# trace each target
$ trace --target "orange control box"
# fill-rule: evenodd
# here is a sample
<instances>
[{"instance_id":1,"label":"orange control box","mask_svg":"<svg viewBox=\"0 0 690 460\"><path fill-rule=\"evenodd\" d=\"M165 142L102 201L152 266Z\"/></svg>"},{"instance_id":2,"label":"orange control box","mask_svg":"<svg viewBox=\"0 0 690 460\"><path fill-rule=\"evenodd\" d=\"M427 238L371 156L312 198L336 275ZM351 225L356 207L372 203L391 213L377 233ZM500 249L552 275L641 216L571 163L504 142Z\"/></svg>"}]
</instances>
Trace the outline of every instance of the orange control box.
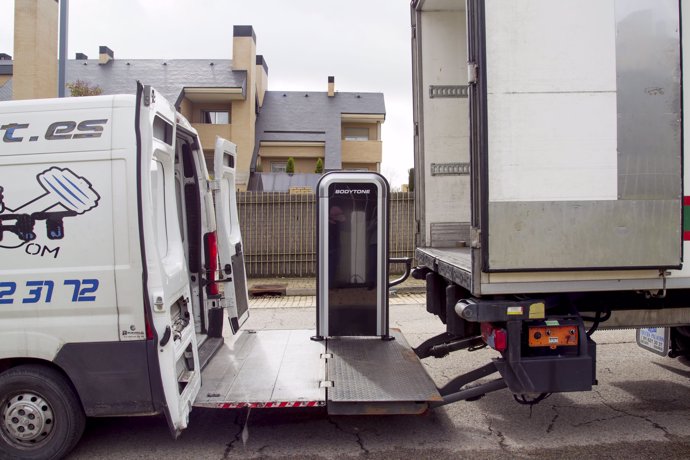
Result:
<instances>
[{"instance_id":1,"label":"orange control box","mask_svg":"<svg viewBox=\"0 0 690 460\"><path fill-rule=\"evenodd\" d=\"M570 326L546 326L528 327L529 338L528 343L530 347L549 347L553 349L560 346L577 346L578 342L578 330L577 326L572 325Z\"/></svg>"}]
</instances>

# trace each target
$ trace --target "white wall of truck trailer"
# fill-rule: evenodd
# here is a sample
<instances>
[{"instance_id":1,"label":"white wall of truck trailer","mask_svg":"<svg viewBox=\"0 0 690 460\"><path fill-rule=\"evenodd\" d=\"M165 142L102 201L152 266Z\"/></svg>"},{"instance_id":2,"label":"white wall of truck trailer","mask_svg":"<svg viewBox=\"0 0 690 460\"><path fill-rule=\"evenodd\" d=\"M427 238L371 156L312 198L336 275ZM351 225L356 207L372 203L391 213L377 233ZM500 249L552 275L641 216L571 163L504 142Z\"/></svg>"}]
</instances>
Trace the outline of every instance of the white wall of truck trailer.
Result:
<instances>
[{"instance_id":1,"label":"white wall of truck trailer","mask_svg":"<svg viewBox=\"0 0 690 460\"><path fill-rule=\"evenodd\" d=\"M417 196L418 246L426 249L431 263L437 248L464 248L468 289L477 295L609 290L659 290L690 287L690 268L682 264L684 251L688 246L682 220L688 164L681 159L687 124L682 115L683 95L688 91L680 63L687 62L686 34L681 34L681 18L689 17L690 5L685 1L649 1L489 0L485 2L421 0L412 2Z\"/></svg>"}]
</instances>

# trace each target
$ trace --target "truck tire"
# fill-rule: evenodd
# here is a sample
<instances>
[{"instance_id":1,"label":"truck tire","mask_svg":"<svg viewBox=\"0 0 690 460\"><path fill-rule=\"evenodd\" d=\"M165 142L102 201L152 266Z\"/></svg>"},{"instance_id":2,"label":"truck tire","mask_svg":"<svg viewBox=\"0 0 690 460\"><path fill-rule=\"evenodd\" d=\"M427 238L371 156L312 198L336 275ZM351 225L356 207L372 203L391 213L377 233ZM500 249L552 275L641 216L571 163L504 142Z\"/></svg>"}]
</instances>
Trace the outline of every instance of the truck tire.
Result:
<instances>
[{"instance_id":1,"label":"truck tire","mask_svg":"<svg viewBox=\"0 0 690 460\"><path fill-rule=\"evenodd\" d=\"M83 432L85 424L85 415L80 402L67 379L59 372L46 366L36 365L22 365L8 370L0 374L0 459L21 459L42 460L63 458L78 442Z\"/></svg>"}]
</instances>

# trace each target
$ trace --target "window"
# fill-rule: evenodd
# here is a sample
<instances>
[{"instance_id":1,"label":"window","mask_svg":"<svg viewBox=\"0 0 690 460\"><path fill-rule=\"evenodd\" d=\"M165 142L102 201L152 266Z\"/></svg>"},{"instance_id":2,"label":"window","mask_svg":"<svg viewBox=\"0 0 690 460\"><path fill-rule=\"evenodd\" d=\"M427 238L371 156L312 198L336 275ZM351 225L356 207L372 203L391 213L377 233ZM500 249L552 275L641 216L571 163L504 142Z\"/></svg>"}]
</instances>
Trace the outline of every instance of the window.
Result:
<instances>
[{"instance_id":1,"label":"window","mask_svg":"<svg viewBox=\"0 0 690 460\"><path fill-rule=\"evenodd\" d=\"M287 164L287 162L271 162L271 172L276 173L282 172L286 172Z\"/></svg>"},{"instance_id":2,"label":"window","mask_svg":"<svg viewBox=\"0 0 690 460\"><path fill-rule=\"evenodd\" d=\"M153 124L153 136L157 139L162 141L169 145L172 145L173 127L170 123L158 116L155 116Z\"/></svg>"},{"instance_id":3,"label":"window","mask_svg":"<svg viewBox=\"0 0 690 460\"><path fill-rule=\"evenodd\" d=\"M230 124L230 111L202 111L202 122L206 124Z\"/></svg>"},{"instance_id":4,"label":"window","mask_svg":"<svg viewBox=\"0 0 690 460\"><path fill-rule=\"evenodd\" d=\"M350 141L369 141L369 128L360 128L348 127L344 129L344 139Z\"/></svg>"},{"instance_id":5,"label":"window","mask_svg":"<svg viewBox=\"0 0 690 460\"><path fill-rule=\"evenodd\" d=\"M183 202L183 194L182 190L183 186L182 184L183 180L179 173L176 170L175 177L175 190L177 207L178 215L178 221L181 238L184 243L185 237L185 232Z\"/></svg>"}]
</instances>

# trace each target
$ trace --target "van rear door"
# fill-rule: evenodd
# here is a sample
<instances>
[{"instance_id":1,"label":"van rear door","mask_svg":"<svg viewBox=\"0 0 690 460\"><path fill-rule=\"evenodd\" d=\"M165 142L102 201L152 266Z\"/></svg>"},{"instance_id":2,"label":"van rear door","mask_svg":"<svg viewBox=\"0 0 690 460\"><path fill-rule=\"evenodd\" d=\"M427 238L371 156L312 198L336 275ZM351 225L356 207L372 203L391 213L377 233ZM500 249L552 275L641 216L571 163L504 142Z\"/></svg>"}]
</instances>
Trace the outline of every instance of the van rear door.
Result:
<instances>
[{"instance_id":1,"label":"van rear door","mask_svg":"<svg viewBox=\"0 0 690 460\"><path fill-rule=\"evenodd\" d=\"M218 137L215 144L214 163L216 216L218 237L218 248L221 272L228 282L224 284L225 294L225 305L233 334L237 332L249 316L248 307L248 297L243 249L238 216L235 185L236 145L226 140Z\"/></svg>"},{"instance_id":2,"label":"van rear door","mask_svg":"<svg viewBox=\"0 0 690 460\"><path fill-rule=\"evenodd\" d=\"M165 413L171 432L176 435L187 426L192 403L201 387L201 377L193 314L191 314L192 299L188 272L180 229L174 176L175 166L176 112L173 106L152 88L139 84L137 92L138 185L139 227L141 238L141 254L144 266L146 318L153 344L149 348L149 372L155 407Z\"/></svg>"}]
</instances>

